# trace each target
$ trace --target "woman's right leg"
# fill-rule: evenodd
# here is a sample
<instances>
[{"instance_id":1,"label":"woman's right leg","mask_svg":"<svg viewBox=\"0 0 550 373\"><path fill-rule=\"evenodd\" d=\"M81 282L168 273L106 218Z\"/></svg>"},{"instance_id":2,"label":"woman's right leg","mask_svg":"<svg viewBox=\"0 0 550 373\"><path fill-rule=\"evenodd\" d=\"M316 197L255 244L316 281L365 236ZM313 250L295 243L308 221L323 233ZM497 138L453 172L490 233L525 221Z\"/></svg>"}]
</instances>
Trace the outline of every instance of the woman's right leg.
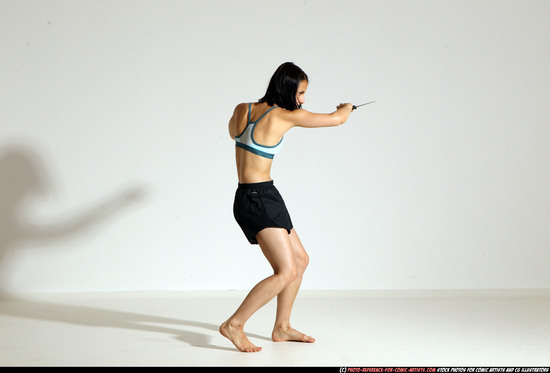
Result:
<instances>
[{"instance_id":1,"label":"woman's right leg","mask_svg":"<svg viewBox=\"0 0 550 373\"><path fill-rule=\"evenodd\" d=\"M240 351L247 352L256 352L262 349L254 345L250 342L244 333L244 324L256 311L262 307L277 295L289 284L296 279L297 271L291 242L287 230L280 228L267 228L259 232L256 237L261 248L264 254L274 270L274 274L258 283L249 293L235 313L225 322L220 327L220 332L234 344Z\"/></svg>"}]
</instances>

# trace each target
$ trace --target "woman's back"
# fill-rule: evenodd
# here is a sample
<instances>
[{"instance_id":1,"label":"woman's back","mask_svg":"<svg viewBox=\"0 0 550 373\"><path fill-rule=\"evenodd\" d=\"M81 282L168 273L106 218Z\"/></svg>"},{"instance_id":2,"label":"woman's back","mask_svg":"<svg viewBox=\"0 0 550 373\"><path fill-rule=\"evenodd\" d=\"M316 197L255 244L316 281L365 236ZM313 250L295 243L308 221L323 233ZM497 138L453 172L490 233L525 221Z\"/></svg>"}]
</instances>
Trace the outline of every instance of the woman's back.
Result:
<instances>
[{"instance_id":1,"label":"woman's back","mask_svg":"<svg viewBox=\"0 0 550 373\"><path fill-rule=\"evenodd\" d=\"M230 134L232 138L236 140L236 159L239 182L244 183L253 183L271 180L270 173L274 155L278 152L282 144L282 139L285 133L289 128L279 115L283 109L263 103L238 104L230 124Z\"/></svg>"}]
</instances>

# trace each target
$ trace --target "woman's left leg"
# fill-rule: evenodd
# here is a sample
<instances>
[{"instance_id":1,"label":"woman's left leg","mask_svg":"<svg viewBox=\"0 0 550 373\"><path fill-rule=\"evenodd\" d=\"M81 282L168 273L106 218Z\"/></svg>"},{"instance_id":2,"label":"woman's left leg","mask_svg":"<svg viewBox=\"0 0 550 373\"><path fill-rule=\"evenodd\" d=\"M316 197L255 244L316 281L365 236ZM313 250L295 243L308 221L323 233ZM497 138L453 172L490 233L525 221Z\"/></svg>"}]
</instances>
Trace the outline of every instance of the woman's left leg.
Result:
<instances>
[{"instance_id":1,"label":"woman's left leg","mask_svg":"<svg viewBox=\"0 0 550 373\"><path fill-rule=\"evenodd\" d=\"M309 258L296 232L293 228L289 234L296 265L297 273L295 280L288 284L277 296L277 311L275 324L272 335L272 338L274 342L287 341L314 342L315 339L293 329L290 325L290 316L293 305L301 284L304 272L309 262Z\"/></svg>"}]
</instances>

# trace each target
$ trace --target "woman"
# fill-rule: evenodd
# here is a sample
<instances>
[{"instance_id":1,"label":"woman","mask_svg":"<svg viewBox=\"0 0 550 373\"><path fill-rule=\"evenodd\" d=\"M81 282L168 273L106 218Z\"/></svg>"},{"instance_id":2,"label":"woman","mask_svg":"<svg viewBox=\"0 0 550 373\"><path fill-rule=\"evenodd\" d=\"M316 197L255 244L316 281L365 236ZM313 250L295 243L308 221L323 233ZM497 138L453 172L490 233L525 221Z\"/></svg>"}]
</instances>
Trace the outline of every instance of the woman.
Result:
<instances>
[{"instance_id":1,"label":"woman","mask_svg":"<svg viewBox=\"0 0 550 373\"><path fill-rule=\"evenodd\" d=\"M315 342L314 338L297 331L290 326L290 316L292 307L301 283L303 274L308 264L309 258L293 226L285 205L270 176L270 171L274 155L280 150L284 134L294 126L310 128L336 126L343 124L348 118L352 110L352 104L340 104L335 112L328 114L317 114L300 109L305 101L305 95L308 85L308 77L300 68L292 63L288 62L281 65L272 76L265 95L256 103L244 103L237 105L229 122L229 134L236 142L236 161L239 184L235 195L234 210L235 218L251 244L258 244L273 269L274 274L257 284L250 292L235 313L219 327L221 334L230 340L242 352L256 352L262 350L250 342L244 332L244 323L257 311L277 295L277 307L275 324L272 334L272 341L288 341Z\"/></svg>"}]
</instances>

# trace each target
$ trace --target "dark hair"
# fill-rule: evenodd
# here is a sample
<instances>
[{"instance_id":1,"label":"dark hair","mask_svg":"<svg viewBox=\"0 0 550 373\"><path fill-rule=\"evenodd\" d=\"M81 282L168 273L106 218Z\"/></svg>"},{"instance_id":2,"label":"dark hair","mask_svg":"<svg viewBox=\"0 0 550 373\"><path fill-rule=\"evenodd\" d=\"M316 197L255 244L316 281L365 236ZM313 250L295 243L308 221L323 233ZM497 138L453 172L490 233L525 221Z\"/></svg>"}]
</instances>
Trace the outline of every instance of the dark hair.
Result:
<instances>
[{"instance_id":1,"label":"dark hair","mask_svg":"<svg viewBox=\"0 0 550 373\"><path fill-rule=\"evenodd\" d=\"M299 104L297 104L296 96L299 83L302 81L308 81L308 77L302 69L291 62L286 62L279 66L273 75L269 83L266 93L258 102L262 103L265 102L270 106L277 105L283 108L291 111L299 108Z\"/></svg>"}]
</instances>

